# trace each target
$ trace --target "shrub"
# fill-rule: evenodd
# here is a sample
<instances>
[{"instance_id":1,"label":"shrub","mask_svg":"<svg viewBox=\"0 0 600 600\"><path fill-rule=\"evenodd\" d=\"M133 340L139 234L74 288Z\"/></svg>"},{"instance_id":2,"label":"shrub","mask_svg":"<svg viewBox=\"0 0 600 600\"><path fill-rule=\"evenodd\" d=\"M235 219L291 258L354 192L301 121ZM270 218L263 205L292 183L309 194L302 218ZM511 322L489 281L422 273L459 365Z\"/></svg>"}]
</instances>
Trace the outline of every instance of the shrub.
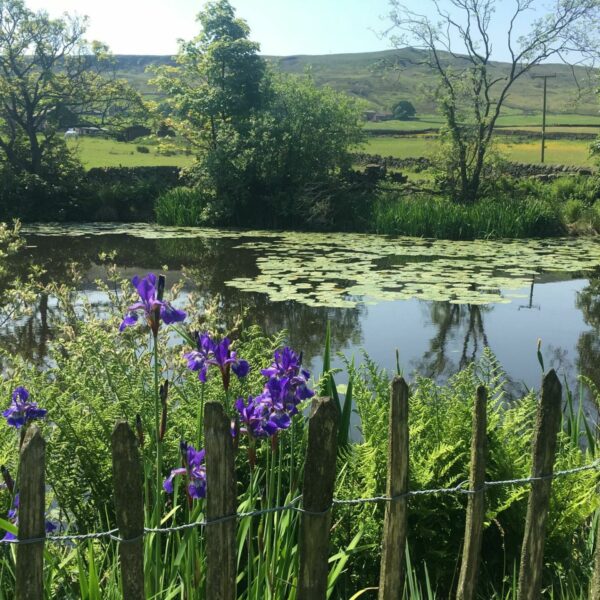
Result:
<instances>
[{"instance_id":1,"label":"shrub","mask_svg":"<svg viewBox=\"0 0 600 600\"><path fill-rule=\"evenodd\" d=\"M413 104L409 101L405 100L401 100L394 106L393 111L394 118L398 120L408 120L413 118L416 114L416 110Z\"/></svg>"},{"instance_id":2,"label":"shrub","mask_svg":"<svg viewBox=\"0 0 600 600\"><path fill-rule=\"evenodd\" d=\"M150 153L150 149L147 146L142 146L140 145L136 146L137 153L148 154Z\"/></svg>"},{"instance_id":3,"label":"shrub","mask_svg":"<svg viewBox=\"0 0 600 600\"><path fill-rule=\"evenodd\" d=\"M531 466L530 440L534 428L537 400L535 392L508 402L504 392L505 376L493 355L486 349L480 362L472 364L441 386L429 378L418 377L411 387L410 414L410 490L416 490L455 486L466 479L469 467L472 410L477 386L483 384L488 390L488 444L487 481L529 477ZM588 544L588 526L598 505L598 498L594 494L594 473L582 473L576 477L554 481L545 553L545 584L558 594L563 584L577 582L584 588L590 575L592 548ZM390 376L366 356L363 366L355 373L353 395L361 425L362 440L352 446L346 455L336 494L344 498L378 496L385 490ZM408 543L413 565L419 565L418 576L423 581L423 564L427 569L438 598L451 598L464 534L465 496L435 495L412 498L410 502ZM514 563L518 566L529 489L522 487L499 487L488 490L480 582L481 597L492 598L491 588L500 589L504 577L510 580ZM349 576L355 584L352 589L378 585L380 544L384 506L339 507L333 545L352 533L363 531L362 543L373 550L354 557L349 566ZM557 469L566 469L584 464L591 459L564 433L559 435Z\"/></svg>"}]
</instances>

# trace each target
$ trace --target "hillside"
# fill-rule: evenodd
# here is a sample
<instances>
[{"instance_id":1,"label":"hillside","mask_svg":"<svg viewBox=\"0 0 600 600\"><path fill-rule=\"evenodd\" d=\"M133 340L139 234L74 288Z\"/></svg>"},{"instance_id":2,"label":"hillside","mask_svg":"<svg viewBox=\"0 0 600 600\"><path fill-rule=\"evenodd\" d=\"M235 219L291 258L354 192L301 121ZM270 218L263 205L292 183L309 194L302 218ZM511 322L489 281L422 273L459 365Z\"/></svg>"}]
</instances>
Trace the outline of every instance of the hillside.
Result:
<instances>
[{"instance_id":1,"label":"hillside","mask_svg":"<svg viewBox=\"0 0 600 600\"><path fill-rule=\"evenodd\" d=\"M434 112L435 107L428 98L428 93L435 85L435 74L423 63L424 53L414 49L406 49L367 53L323 55L302 55L282 57L266 56L266 60L276 69L289 73L304 73L309 69L318 84L330 86L362 100L371 108L387 112L397 99L411 99L420 114ZM557 74L556 78L548 81L548 112L555 114L564 113L586 115L598 115L598 100L591 89L576 103L577 87L570 67L562 64L548 64L536 69L537 74ZM172 58L165 56L132 56L118 55L117 68L119 75L127 79L143 93L152 95L156 92L148 83L150 75L145 69L152 64L171 64ZM542 80L527 76L516 83L506 105L505 114L517 114L526 115L540 112L542 100ZM508 63L492 63L492 69L499 74L508 70ZM584 70L576 67L575 72L582 83L586 80ZM456 64L460 60L447 55L448 62Z\"/></svg>"}]
</instances>

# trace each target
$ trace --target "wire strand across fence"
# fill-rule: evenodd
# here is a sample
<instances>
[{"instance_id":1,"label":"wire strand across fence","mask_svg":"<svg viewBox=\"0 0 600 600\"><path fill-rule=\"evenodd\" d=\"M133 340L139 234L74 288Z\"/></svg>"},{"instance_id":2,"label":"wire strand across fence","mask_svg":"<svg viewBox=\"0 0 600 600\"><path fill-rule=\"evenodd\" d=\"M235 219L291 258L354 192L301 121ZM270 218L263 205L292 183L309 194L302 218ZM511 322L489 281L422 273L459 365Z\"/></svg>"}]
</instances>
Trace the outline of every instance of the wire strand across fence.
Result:
<instances>
[{"instance_id":1,"label":"wire strand across fence","mask_svg":"<svg viewBox=\"0 0 600 600\"><path fill-rule=\"evenodd\" d=\"M392 502L402 498L435 495L457 494L472 495L489 488L503 486L523 486L538 481L560 478L592 470L600 470L600 458L591 463L578 467L558 471L546 476L532 477L485 482L482 488L477 490L472 490L464 487L470 483L466 480L452 487L412 490L397 496L379 496L351 499L340 499L334 498L330 507L323 511L313 511L307 510L298 505L302 498L301 494L285 505L258 510L232 514L208 521L204 520L171 527L159 528L144 528L143 534L130 539L124 539L118 536L118 529L112 529L108 531L83 534L71 534L49 535L44 537L25 539L0 540L0 543L21 545L45 542L58 543L67 543L108 538L113 541L121 543L132 543L138 541L149 534L170 534L197 528L202 528L227 521L263 516L269 514L290 511L317 516L325 514L336 506L342 506Z\"/></svg>"}]
</instances>

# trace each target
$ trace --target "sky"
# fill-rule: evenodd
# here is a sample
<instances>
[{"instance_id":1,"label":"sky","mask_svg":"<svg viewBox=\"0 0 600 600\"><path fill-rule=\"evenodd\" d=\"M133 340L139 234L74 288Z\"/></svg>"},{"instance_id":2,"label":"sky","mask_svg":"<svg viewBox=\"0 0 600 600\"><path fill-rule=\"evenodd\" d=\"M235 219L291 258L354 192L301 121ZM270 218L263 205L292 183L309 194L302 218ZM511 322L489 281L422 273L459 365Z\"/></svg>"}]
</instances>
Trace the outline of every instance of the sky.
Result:
<instances>
[{"instance_id":1,"label":"sky","mask_svg":"<svg viewBox=\"0 0 600 600\"><path fill-rule=\"evenodd\" d=\"M230 0L239 15L247 21L251 29L251 39L260 43L261 53L270 55L325 54L384 50L392 47L389 39L381 37L381 32L389 27L389 0ZM191 39L199 30L195 17L205 4L205 0L26 0L27 6L34 10L46 9L52 16L58 16L65 12L89 16L90 22L87 37L107 43L115 54L176 54L178 38ZM497 12L492 25L492 33L501 33L509 17L508 13L516 0L498 0ZM424 12L430 4L430 0L403 0L406 4ZM498 42L494 58L503 61L507 56ZM521 21L524 28L534 15L530 13ZM543 6L549 0L540 0L539 5Z\"/></svg>"}]
</instances>

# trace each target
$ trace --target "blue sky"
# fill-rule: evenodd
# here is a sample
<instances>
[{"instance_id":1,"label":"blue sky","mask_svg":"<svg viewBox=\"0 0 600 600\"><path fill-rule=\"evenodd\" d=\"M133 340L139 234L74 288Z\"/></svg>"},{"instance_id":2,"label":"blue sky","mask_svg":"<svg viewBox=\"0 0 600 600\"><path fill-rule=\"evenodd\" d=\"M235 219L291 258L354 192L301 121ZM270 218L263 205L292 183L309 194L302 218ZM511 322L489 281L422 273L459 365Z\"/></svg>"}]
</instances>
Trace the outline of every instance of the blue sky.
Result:
<instances>
[{"instance_id":1,"label":"blue sky","mask_svg":"<svg viewBox=\"0 0 600 600\"><path fill-rule=\"evenodd\" d=\"M231 0L239 15L248 21L252 31L252 39L260 43L262 53L279 55L360 52L389 49L391 45L389 39L381 39L378 34L389 26L388 15L390 11L388 0ZM172 54L176 52L178 38L189 39L199 32L195 17L205 4L203 0L25 0L31 9L45 9L53 15L58 15L65 11L91 17L88 37L108 43L113 52L123 54ZM498 9L492 28L500 35L508 19L508 14L515 0L498 0ZM403 0L409 5L419 10L427 10L428 0ZM496 58L502 60L506 55L498 38ZM534 15L530 13L521 20L523 29ZM548 4L540 0L539 5Z\"/></svg>"}]
</instances>

